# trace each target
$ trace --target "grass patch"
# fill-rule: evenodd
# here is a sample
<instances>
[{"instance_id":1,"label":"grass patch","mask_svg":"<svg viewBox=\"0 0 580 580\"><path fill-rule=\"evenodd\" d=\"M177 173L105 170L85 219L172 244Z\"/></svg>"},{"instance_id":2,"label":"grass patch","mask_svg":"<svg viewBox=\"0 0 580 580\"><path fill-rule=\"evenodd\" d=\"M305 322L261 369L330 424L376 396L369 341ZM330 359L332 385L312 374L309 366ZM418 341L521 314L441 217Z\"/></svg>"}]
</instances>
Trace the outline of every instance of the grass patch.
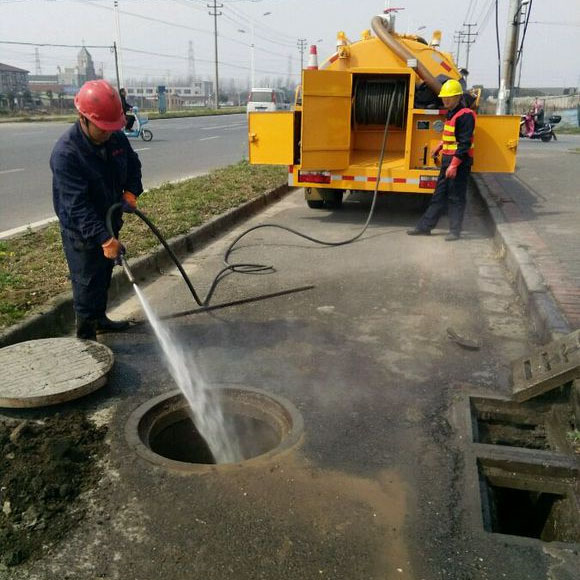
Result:
<instances>
[{"instance_id":1,"label":"grass patch","mask_svg":"<svg viewBox=\"0 0 580 580\"><path fill-rule=\"evenodd\" d=\"M167 239L186 232L231 208L236 207L269 189L284 184L287 177L285 168L277 166L251 166L246 160L237 164L216 170L208 174L175 184L167 184L144 193L139 200L139 208L149 216ZM45 304L48 300L69 289L68 270L64 256L58 223L54 223L39 231L27 233L19 237L0 242L0 329L16 323L33 310ZM128 257L143 255L159 244L157 240L142 221L133 216L127 216L120 238L127 247Z\"/></svg>"},{"instance_id":2,"label":"grass patch","mask_svg":"<svg viewBox=\"0 0 580 580\"><path fill-rule=\"evenodd\" d=\"M554 126L556 134L580 134L580 127L566 126Z\"/></svg>"}]
</instances>

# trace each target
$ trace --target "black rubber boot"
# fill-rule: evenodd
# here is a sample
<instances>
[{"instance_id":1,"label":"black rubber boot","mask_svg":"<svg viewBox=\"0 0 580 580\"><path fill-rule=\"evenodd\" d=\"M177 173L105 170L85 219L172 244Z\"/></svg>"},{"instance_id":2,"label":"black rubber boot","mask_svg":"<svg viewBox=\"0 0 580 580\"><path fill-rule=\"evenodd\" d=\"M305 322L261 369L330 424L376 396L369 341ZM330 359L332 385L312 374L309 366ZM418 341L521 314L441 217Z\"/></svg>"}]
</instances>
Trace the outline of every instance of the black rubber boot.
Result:
<instances>
[{"instance_id":1,"label":"black rubber boot","mask_svg":"<svg viewBox=\"0 0 580 580\"><path fill-rule=\"evenodd\" d=\"M77 317L76 322L76 337L80 339L96 341L96 322L95 320Z\"/></svg>"},{"instance_id":2,"label":"black rubber boot","mask_svg":"<svg viewBox=\"0 0 580 580\"><path fill-rule=\"evenodd\" d=\"M103 316L96 321L96 332L120 332L128 329L130 325L128 321L114 321L110 320L107 316Z\"/></svg>"}]
</instances>

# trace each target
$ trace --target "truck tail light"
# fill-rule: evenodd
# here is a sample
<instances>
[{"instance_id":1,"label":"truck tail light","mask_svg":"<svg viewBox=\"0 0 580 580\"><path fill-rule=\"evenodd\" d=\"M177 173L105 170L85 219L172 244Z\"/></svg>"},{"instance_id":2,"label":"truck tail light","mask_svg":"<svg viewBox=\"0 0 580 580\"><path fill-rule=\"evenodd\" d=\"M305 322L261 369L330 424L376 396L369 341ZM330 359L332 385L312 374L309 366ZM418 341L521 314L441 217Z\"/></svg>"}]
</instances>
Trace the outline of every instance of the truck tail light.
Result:
<instances>
[{"instance_id":1,"label":"truck tail light","mask_svg":"<svg viewBox=\"0 0 580 580\"><path fill-rule=\"evenodd\" d=\"M305 172L299 171L298 176L298 182L310 183L329 184L331 183L331 174L329 171L313 172Z\"/></svg>"},{"instance_id":2,"label":"truck tail light","mask_svg":"<svg viewBox=\"0 0 580 580\"><path fill-rule=\"evenodd\" d=\"M437 181L437 176L420 176L419 183L419 188L429 189L433 189L436 187Z\"/></svg>"}]
</instances>

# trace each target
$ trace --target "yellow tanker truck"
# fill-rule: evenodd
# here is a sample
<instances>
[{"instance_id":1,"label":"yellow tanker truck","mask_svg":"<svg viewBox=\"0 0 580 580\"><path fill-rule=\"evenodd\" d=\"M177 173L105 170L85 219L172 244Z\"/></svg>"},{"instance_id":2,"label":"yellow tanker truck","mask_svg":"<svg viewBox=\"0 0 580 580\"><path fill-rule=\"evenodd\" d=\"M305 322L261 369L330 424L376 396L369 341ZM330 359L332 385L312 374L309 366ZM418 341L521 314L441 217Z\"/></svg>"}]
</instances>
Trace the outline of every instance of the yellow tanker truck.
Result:
<instances>
[{"instance_id":1,"label":"yellow tanker truck","mask_svg":"<svg viewBox=\"0 0 580 580\"><path fill-rule=\"evenodd\" d=\"M301 89L293 110L284 112L254 113L249 114L249 158L251 163L288 165L288 184L305 188L307 204L313 208L340 207L345 190L374 192L377 183L379 161L387 117L390 109L387 138L378 186L379 192L433 194L439 169L430 155L441 140L446 111L424 103L426 94L437 95L443 81L449 78L460 80L461 76L450 54L438 50L441 34L436 30L430 43L418 36L397 34L394 30L394 17L387 15L373 18L371 25L376 35L367 30L357 42L349 42L343 32L338 35L337 52L324 62L320 69L303 71ZM519 116L477 115L473 172L514 172L519 134Z\"/></svg>"}]
</instances>

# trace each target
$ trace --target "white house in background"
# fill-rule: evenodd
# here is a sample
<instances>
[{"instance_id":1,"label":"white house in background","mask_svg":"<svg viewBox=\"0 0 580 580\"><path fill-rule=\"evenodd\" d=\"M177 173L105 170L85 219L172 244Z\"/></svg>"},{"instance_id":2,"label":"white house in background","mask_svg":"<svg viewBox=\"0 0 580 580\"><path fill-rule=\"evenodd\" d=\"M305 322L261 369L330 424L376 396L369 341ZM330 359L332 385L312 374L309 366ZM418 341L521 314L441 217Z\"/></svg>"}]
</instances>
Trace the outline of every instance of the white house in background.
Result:
<instances>
[{"instance_id":1,"label":"white house in background","mask_svg":"<svg viewBox=\"0 0 580 580\"><path fill-rule=\"evenodd\" d=\"M166 96L169 108L173 108L173 105L187 106L203 106L211 104L213 97L213 90L214 84L210 81L193 81L189 86L166 86ZM144 104L139 100L148 101L152 101L157 99L157 89L159 85L154 85L145 84L137 86L129 85L124 88L126 88L128 101L142 106Z\"/></svg>"}]
</instances>

